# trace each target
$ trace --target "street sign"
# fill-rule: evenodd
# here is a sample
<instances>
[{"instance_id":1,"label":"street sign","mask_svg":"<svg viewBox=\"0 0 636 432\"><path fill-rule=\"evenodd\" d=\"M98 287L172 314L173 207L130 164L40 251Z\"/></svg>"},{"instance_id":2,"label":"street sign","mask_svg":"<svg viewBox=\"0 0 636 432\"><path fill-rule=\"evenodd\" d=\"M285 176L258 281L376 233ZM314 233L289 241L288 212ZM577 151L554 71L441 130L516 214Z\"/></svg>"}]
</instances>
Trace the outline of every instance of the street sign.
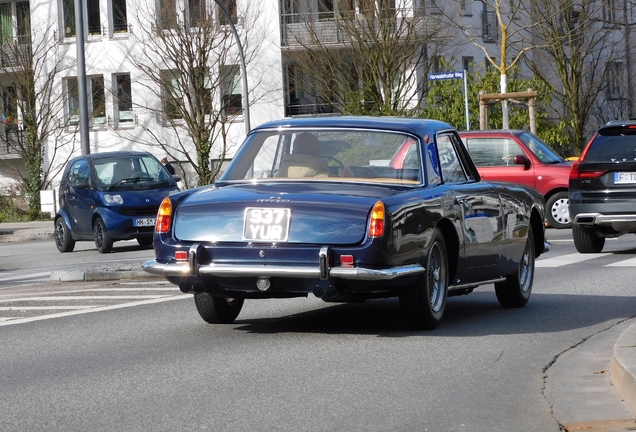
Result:
<instances>
[{"instance_id":1,"label":"street sign","mask_svg":"<svg viewBox=\"0 0 636 432\"><path fill-rule=\"evenodd\" d=\"M428 75L428 80L431 81L443 80L452 79L463 79L464 77L464 72L466 71L455 71L451 72L448 72L432 73Z\"/></svg>"},{"instance_id":2,"label":"street sign","mask_svg":"<svg viewBox=\"0 0 636 432\"><path fill-rule=\"evenodd\" d=\"M460 71L444 72L435 73L431 73L427 76L429 81L435 81L453 79L463 79L464 83L465 114L466 122L466 129L470 131L470 128L468 98L467 75L465 70Z\"/></svg>"}]
</instances>

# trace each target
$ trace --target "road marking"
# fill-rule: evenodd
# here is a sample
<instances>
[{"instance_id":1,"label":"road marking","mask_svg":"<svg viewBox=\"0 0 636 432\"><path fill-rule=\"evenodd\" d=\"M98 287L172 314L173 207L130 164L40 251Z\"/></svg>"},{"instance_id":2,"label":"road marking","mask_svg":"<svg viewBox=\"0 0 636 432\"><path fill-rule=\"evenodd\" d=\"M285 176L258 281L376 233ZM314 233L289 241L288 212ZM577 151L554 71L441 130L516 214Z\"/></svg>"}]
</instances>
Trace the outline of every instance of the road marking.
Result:
<instances>
[{"instance_id":1,"label":"road marking","mask_svg":"<svg viewBox=\"0 0 636 432\"><path fill-rule=\"evenodd\" d=\"M0 282L9 281L20 280L36 278L43 277L50 277L51 273L52 272L39 272L41 273L22 274L24 275L14 276L4 277L0 278Z\"/></svg>"},{"instance_id":2,"label":"road marking","mask_svg":"<svg viewBox=\"0 0 636 432\"><path fill-rule=\"evenodd\" d=\"M582 262L596 258L603 257L603 256L612 255L611 253L582 254L577 253L573 253L552 258L540 259L535 262L535 267L542 268L558 267L571 264Z\"/></svg>"},{"instance_id":3,"label":"road marking","mask_svg":"<svg viewBox=\"0 0 636 432\"><path fill-rule=\"evenodd\" d=\"M99 305L85 306L56 306L50 305L52 306L22 306L4 307L0 307L0 311L19 311L40 310L78 310L87 309L100 306Z\"/></svg>"},{"instance_id":4,"label":"road marking","mask_svg":"<svg viewBox=\"0 0 636 432\"><path fill-rule=\"evenodd\" d=\"M131 295L130 296L122 295L114 295L112 296L51 296L29 297L10 299L0 299L0 303L26 301L49 301L72 300L121 300L144 299L156 299L168 297L167 295L139 295L135 296Z\"/></svg>"},{"instance_id":5,"label":"road marking","mask_svg":"<svg viewBox=\"0 0 636 432\"><path fill-rule=\"evenodd\" d=\"M617 262L605 265L607 267L632 267L636 266L636 258L629 258L631 259L624 260Z\"/></svg>"},{"instance_id":6,"label":"road marking","mask_svg":"<svg viewBox=\"0 0 636 432\"><path fill-rule=\"evenodd\" d=\"M193 295L185 294L178 295L154 299L108 306L97 307L89 309L69 311L59 313L27 318L10 319L4 318L0 318L0 326L5 326L32 322L37 321L50 319L84 314L137 306L157 303L175 300L181 300L187 298L192 298Z\"/></svg>"}]
</instances>

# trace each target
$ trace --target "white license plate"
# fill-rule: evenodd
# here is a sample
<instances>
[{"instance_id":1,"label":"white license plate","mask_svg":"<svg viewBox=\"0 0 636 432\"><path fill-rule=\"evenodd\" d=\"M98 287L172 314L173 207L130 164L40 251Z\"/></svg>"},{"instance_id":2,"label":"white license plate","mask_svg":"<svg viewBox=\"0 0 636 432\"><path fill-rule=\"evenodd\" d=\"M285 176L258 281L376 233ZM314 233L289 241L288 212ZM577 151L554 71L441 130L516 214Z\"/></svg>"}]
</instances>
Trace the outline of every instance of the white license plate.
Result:
<instances>
[{"instance_id":1,"label":"white license plate","mask_svg":"<svg viewBox=\"0 0 636 432\"><path fill-rule=\"evenodd\" d=\"M244 240L271 242L285 242L288 240L291 211L285 208L245 208L243 236Z\"/></svg>"},{"instance_id":2,"label":"white license plate","mask_svg":"<svg viewBox=\"0 0 636 432\"><path fill-rule=\"evenodd\" d=\"M614 176L614 184L636 184L636 172L616 172Z\"/></svg>"},{"instance_id":3,"label":"white license plate","mask_svg":"<svg viewBox=\"0 0 636 432\"><path fill-rule=\"evenodd\" d=\"M134 219L133 224L133 225L137 227L141 227L154 226L156 223L156 218L141 218L139 219Z\"/></svg>"}]
</instances>

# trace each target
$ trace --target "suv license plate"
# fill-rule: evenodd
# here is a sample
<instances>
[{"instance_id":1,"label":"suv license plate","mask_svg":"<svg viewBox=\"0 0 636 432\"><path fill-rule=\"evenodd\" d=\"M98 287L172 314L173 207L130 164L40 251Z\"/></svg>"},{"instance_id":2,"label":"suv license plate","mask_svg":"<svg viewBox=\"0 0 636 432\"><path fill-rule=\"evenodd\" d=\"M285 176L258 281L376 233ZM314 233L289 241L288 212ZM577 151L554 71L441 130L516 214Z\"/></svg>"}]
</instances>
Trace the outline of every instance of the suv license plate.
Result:
<instances>
[{"instance_id":1,"label":"suv license plate","mask_svg":"<svg viewBox=\"0 0 636 432\"><path fill-rule=\"evenodd\" d=\"M133 224L133 225L137 227L141 227L154 226L156 223L156 218L141 218L139 219L134 219Z\"/></svg>"},{"instance_id":2,"label":"suv license plate","mask_svg":"<svg viewBox=\"0 0 636 432\"><path fill-rule=\"evenodd\" d=\"M636 172L616 172L614 176L614 183L617 184L636 184Z\"/></svg>"},{"instance_id":3,"label":"suv license plate","mask_svg":"<svg viewBox=\"0 0 636 432\"><path fill-rule=\"evenodd\" d=\"M267 242L286 242L288 239L291 210L286 208L245 208L243 238L245 240Z\"/></svg>"}]
</instances>

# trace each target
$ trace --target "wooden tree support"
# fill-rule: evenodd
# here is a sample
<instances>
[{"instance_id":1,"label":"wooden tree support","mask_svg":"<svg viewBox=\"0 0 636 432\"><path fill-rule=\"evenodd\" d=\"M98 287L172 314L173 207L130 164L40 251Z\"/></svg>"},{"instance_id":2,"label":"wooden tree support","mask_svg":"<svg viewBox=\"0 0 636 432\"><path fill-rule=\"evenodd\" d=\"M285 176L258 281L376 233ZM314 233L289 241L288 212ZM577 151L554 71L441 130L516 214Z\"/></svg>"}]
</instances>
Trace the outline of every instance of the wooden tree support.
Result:
<instances>
[{"instance_id":1,"label":"wooden tree support","mask_svg":"<svg viewBox=\"0 0 636 432\"><path fill-rule=\"evenodd\" d=\"M480 129L483 130L488 129L488 112L487 107L498 103L504 100L511 100L516 103L526 103L516 99L527 99L528 111L529 109L530 131L536 134L536 125L535 100L538 95L538 93L529 88L526 92L517 92L492 94L488 94L484 91L479 91Z\"/></svg>"}]
</instances>

